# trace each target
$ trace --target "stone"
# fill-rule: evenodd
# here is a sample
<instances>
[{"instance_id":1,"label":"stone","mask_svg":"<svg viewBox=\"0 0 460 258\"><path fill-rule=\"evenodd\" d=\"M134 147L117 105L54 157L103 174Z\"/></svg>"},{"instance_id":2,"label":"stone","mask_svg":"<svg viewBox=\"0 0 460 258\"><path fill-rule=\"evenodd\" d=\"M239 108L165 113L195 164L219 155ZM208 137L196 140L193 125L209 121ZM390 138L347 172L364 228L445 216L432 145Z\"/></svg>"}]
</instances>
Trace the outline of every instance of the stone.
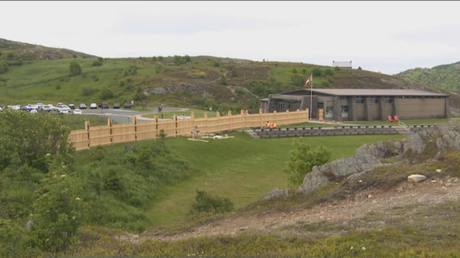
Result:
<instances>
[{"instance_id":1,"label":"stone","mask_svg":"<svg viewBox=\"0 0 460 258\"><path fill-rule=\"evenodd\" d=\"M427 177L423 175L417 174L413 174L408 176L408 181L411 182L415 183L425 180Z\"/></svg>"},{"instance_id":2,"label":"stone","mask_svg":"<svg viewBox=\"0 0 460 258\"><path fill-rule=\"evenodd\" d=\"M270 192L260 199L261 201L266 200L268 200L274 198L286 198L294 192L292 189L284 189L276 188Z\"/></svg>"}]
</instances>

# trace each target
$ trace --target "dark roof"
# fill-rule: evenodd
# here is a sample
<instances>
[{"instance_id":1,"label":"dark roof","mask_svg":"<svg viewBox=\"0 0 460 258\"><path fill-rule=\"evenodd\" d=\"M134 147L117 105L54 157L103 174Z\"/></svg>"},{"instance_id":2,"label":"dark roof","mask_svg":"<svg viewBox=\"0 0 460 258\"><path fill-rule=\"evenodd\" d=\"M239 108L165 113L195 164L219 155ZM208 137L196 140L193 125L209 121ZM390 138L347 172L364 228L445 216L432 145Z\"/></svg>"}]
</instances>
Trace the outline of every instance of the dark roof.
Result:
<instances>
[{"instance_id":1,"label":"dark roof","mask_svg":"<svg viewBox=\"0 0 460 258\"><path fill-rule=\"evenodd\" d=\"M313 94L329 95L334 96L431 96L446 97L449 95L438 93L418 90L408 89L312 89ZM294 93L298 93L303 91L310 95L310 89L303 89L301 90L283 93L284 94Z\"/></svg>"}]
</instances>

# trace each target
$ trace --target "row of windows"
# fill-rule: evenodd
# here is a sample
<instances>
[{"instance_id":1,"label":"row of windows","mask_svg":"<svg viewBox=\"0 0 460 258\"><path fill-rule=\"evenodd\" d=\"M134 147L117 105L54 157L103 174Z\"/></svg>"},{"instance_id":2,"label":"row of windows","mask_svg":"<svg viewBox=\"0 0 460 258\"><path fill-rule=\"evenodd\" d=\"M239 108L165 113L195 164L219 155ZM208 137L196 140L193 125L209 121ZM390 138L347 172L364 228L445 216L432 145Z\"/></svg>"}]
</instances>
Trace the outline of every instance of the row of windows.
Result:
<instances>
[{"instance_id":1,"label":"row of windows","mask_svg":"<svg viewBox=\"0 0 460 258\"><path fill-rule=\"evenodd\" d=\"M381 99L383 103L393 103L393 98L386 97L384 98L371 97L370 99L369 97L369 103L376 104L380 103L379 102L379 99ZM356 97L354 102L357 103L365 103L365 98L361 97Z\"/></svg>"}]
</instances>

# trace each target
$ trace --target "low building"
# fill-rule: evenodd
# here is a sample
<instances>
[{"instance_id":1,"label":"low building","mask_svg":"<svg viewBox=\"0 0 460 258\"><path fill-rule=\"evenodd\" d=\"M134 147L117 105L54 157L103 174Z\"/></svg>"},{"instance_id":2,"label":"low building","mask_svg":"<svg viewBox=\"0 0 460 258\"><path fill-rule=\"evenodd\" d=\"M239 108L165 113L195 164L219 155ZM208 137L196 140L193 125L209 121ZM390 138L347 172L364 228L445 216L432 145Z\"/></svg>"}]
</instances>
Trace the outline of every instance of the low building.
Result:
<instances>
[{"instance_id":1,"label":"low building","mask_svg":"<svg viewBox=\"0 0 460 258\"><path fill-rule=\"evenodd\" d=\"M264 113L292 111L299 109L302 110L308 109L312 111L309 117L314 120L319 118L318 112L321 108L324 112L324 119L338 121L364 121L387 120L388 116L397 116L401 120L428 119L434 119L449 118L449 96L445 94L409 89L302 89L294 91L277 94L270 94L268 98L261 100L261 108Z\"/></svg>"}]
</instances>

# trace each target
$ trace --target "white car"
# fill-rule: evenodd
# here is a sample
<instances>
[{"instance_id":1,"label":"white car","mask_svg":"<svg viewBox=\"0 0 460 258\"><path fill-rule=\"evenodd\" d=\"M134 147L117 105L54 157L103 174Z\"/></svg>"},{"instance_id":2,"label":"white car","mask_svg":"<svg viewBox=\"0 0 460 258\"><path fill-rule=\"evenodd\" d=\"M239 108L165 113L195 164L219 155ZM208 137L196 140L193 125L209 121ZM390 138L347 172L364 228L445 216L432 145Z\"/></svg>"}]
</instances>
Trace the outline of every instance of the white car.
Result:
<instances>
[{"instance_id":1,"label":"white car","mask_svg":"<svg viewBox=\"0 0 460 258\"><path fill-rule=\"evenodd\" d=\"M33 113L37 113L39 112L35 109L32 109L28 112Z\"/></svg>"},{"instance_id":2,"label":"white car","mask_svg":"<svg viewBox=\"0 0 460 258\"><path fill-rule=\"evenodd\" d=\"M95 103L91 103L90 105L90 109L97 109L97 104Z\"/></svg>"},{"instance_id":3,"label":"white car","mask_svg":"<svg viewBox=\"0 0 460 258\"><path fill-rule=\"evenodd\" d=\"M69 114L70 113L70 109L68 108L60 108L59 111L59 113L64 114Z\"/></svg>"},{"instance_id":4,"label":"white car","mask_svg":"<svg viewBox=\"0 0 460 258\"><path fill-rule=\"evenodd\" d=\"M76 114L81 115L82 114L82 110L80 109L75 109L73 112L73 114Z\"/></svg>"}]
</instances>

